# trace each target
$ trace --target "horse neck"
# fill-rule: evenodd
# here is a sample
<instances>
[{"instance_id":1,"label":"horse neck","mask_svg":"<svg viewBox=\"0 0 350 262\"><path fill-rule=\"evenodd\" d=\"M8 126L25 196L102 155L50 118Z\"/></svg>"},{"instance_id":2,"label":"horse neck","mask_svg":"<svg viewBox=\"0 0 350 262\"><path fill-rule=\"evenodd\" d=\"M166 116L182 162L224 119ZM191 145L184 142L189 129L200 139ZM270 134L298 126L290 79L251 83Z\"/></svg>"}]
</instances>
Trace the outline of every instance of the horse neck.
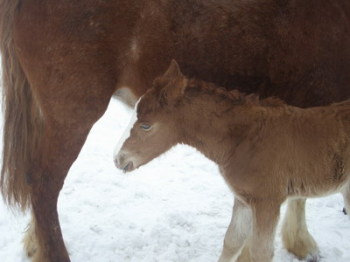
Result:
<instances>
[{"instance_id":1,"label":"horse neck","mask_svg":"<svg viewBox=\"0 0 350 262\"><path fill-rule=\"evenodd\" d=\"M220 165L226 163L232 155L232 151L236 147L249 131L257 122L256 120L259 116L260 107L253 107L249 105L245 105L233 106L231 101L222 101L218 103L210 97L207 99L192 99L191 103L186 106L180 114L179 120L180 122L178 126L183 129L180 131L182 139L180 142L194 147L208 158Z\"/></svg>"}]
</instances>

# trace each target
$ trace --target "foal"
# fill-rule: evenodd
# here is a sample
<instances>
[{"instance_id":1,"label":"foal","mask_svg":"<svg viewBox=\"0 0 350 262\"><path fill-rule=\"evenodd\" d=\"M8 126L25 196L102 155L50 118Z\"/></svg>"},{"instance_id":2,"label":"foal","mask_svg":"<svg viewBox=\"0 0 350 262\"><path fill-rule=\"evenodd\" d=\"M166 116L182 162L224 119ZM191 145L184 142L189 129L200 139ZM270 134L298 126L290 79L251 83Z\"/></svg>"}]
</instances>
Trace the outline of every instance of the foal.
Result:
<instances>
[{"instance_id":1,"label":"foal","mask_svg":"<svg viewBox=\"0 0 350 262\"><path fill-rule=\"evenodd\" d=\"M350 210L350 101L334 104L330 106L302 109L286 105L280 100L273 98L261 100L255 95L246 95L237 91L228 92L211 84L199 80L186 78L181 73L177 64L174 60L163 77L157 78L153 87L141 99L136 108L137 116L129 137L120 149L116 148L115 162L117 166L125 171L131 171L163 153L178 143L184 143L194 147L219 165L220 171L235 195L233 217L225 238L223 251L219 261L229 261L237 259L246 241L251 241L250 250L250 261L259 262L271 261L273 257L273 244L276 228L279 218L281 204L290 198L320 197L339 192L343 194L347 210Z\"/></svg>"}]
</instances>

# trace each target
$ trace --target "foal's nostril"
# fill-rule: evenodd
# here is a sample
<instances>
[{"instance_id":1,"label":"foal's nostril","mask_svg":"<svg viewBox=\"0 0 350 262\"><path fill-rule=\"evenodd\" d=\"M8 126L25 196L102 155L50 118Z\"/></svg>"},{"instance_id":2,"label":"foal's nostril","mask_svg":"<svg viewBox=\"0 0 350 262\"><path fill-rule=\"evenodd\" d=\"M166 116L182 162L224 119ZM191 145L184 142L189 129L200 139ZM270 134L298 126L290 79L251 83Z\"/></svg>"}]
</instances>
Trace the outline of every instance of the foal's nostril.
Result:
<instances>
[{"instance_id":1,"label":"foal's nostril","mask_svg":"<svg viewBox=\"0 0 350 262\"><path fill-rule=\"evenodd\" d=\"M114 158L114 162L115 166L119 169L121 169L120 164L121 160L120 162L119 158L115 157L117 158Z\"/></svg>"},{"instance_id":2,"label":"foal's nostril","mask_svg":"<svg viewBox=\"0 0 350 262\"><path fill-rule=\"evenodd\" d=\"M129 162L128 163L124 168L122 168L124 172L128 172L132 170L133 170L133 162L131 161Z\"/></svg>"}]
</instances>

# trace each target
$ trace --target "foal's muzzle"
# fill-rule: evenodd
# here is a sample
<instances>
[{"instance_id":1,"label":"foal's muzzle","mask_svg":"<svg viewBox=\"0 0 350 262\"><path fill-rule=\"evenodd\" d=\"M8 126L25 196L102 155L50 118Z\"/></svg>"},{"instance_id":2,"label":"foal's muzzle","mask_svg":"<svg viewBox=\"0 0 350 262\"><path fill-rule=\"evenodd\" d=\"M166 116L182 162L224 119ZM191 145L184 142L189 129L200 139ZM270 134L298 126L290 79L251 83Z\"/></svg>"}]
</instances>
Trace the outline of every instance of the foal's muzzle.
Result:
<instances>
[{"instance_id":1,"label":"foal's muzzle","mask_svg":"<svg viewBox=\"0 0 350 262\"><path fill-rule=\"evenodd\" d=\"M119 153L115 158L114 160L115 166L119 169L124 171L125 172L129 172L135 169L134 165L132 161L126 159L124 155Z\"/></svg>"}]
</instances>

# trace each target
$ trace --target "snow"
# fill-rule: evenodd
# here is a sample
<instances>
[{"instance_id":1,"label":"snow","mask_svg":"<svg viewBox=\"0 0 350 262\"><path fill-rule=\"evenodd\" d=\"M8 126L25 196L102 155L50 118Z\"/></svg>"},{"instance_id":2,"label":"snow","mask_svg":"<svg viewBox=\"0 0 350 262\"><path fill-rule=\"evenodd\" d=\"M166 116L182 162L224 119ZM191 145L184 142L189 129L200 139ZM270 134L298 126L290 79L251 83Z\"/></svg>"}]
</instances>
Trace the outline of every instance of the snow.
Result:
<instances>
[{"instance_id":1,"label":"snow","mask_svg":"<svg viewBox=\"0 0 350 262\"><path fill-rule=\"evenodd\" d=\"M72 262L122 262L126 261L139 262L216 262L220 254L225 233L230 220L233 201L233 196L220 175L217 166L192 148L185 146L178 146L159 158L131 173L125 174L115 168L113 162L113 150L129 121L131 114L120 102L112 101L104 117L94 127L78 159L72 167L69 173L59 199L59 212L62 230ZM315 238L320 250L320 262L350 262L350 219L342 213L343 200L341 195L337 194L323 199L312 199L307 201L307 221L310 232ZM21 241L29 219L29 215L14 214L0 200L0 261L5 262L29 261L23 251ZM295 262L300 261L283 248L278 230L275 241L275 255L274 262ZM281 210L281 218L286 210L284 205Z\"/></svg>"}]
</instances>

